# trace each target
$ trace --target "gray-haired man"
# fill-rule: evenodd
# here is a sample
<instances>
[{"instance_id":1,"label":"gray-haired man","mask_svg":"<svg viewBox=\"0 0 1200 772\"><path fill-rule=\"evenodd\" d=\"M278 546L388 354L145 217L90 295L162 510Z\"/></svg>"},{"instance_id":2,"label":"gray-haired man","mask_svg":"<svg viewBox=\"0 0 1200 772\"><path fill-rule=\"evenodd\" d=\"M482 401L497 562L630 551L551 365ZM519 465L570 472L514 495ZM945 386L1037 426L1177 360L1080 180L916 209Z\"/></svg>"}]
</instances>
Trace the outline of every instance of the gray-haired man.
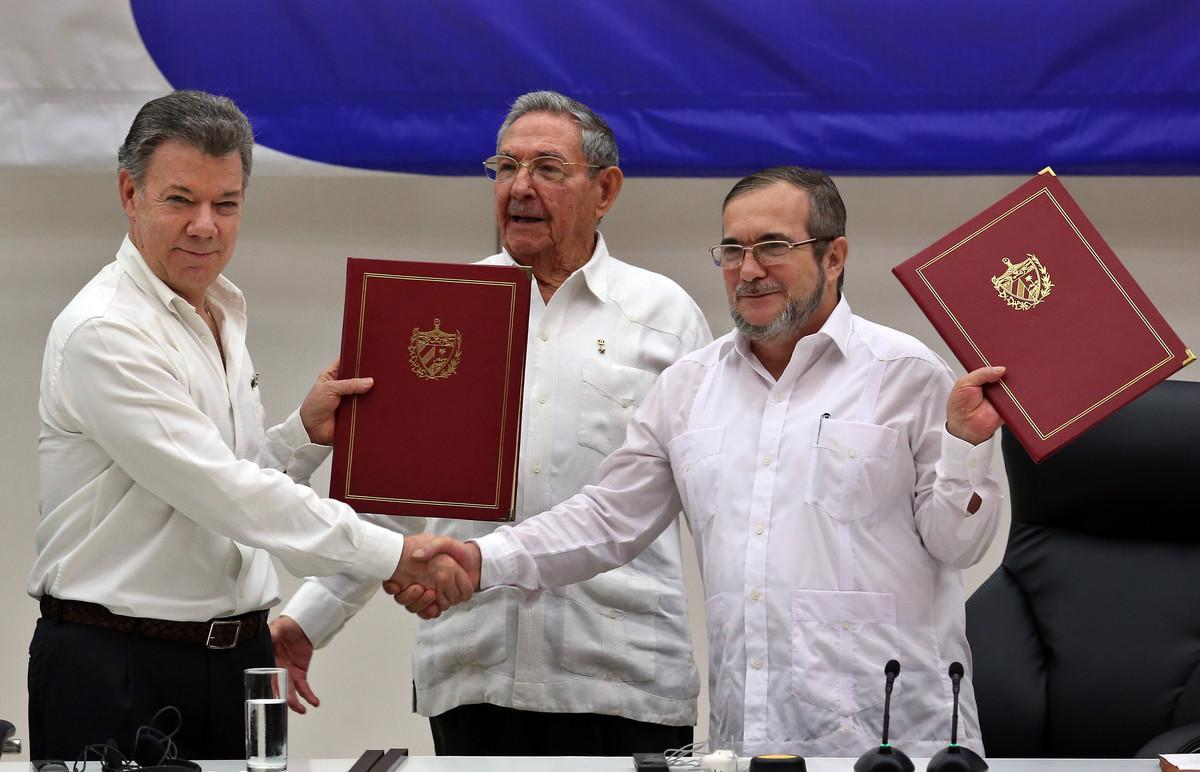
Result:
<instances>
[{"instance_id":1,"label":"gray-haired man","mask_svg":"<svg viewBox=\"0 0 1200 772\"><path fill-rule=\"evenodd\" d=\"M673 281L612 258L597 226L616 200L623 181L616 144L607 124L585 105L555 92L534 92L518 97L499 131L495 155L484 163L495 190L496 216L504 251L482 262L531 266L537 282L532 300L523 417L518 520L573 496L592 476L606 455L620 445L629 418L662 369L712 338L697 304ZM691 742L699 684L687 629L678 529L673 525L630 564L583 583L549 591L531 604L509 589L487 594L422 626L413 660L417 711L429 717L439 755L620 755L676 747ZM273 626L279 661L292 665L302 696L315 700L305 680L313 642L323 645L378 587L358 576L307 582ZM409 521L397 526L472 539L496 526L443 521Z\"/></svg>"},{"instance_id":2,"label":"gray-haired man","mask_svg":"<svg viewBox=\"0 0 1200 772\"><path fill-rule=\"evenodd\" d=\"M378 580L403 576L401 552L419 541L361 521L347 505L319 498L302 483L328 453L336 407L342 395L367 391L370 379L337 380L334 368L323 373L300 407L285 423L264 432L256 372L246 349L246 306L241 292L221 274L233 254L251 165L253 134L247 119L229 99L185 90L150 101L140 110L119 153L119 193L130 229L115 258L79 292L54 322L46 345L39 403L40 527L27 591L40 600L42 613L31 644L28 676L31 757L75 760L89 744L114 740L125 755L134 753L137 730L168 704L179 709L181 725L173 740L186 758L243 757L242 669L274 664L264 610L278 601L277 579L267 551L297 574L330 574L352 567Z\"/></svg>"}]
</instances>

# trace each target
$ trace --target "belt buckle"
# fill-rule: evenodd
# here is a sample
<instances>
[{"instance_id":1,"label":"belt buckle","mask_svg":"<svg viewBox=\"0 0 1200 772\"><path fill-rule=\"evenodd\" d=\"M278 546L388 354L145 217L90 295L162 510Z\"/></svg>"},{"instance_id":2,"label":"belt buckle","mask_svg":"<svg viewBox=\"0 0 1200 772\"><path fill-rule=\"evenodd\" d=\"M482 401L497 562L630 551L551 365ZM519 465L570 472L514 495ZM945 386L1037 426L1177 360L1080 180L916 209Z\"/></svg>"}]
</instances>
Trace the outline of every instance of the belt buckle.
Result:
<instances>
[{"instance_id":1,"label":"belt buckle","mask_svg":"<svg viewBox=\"0 0 1200 772\"><path fill-rule=\"evenodd\" d=\"M210 623L210 627L205 645L206 648L216 650L222 650L234 648L237 645L242 621L240 620L215 620ZM213 644L213 640L219 625L230 625L234 626L232 643L224 645Z\"/></svg>"}]
</instances>

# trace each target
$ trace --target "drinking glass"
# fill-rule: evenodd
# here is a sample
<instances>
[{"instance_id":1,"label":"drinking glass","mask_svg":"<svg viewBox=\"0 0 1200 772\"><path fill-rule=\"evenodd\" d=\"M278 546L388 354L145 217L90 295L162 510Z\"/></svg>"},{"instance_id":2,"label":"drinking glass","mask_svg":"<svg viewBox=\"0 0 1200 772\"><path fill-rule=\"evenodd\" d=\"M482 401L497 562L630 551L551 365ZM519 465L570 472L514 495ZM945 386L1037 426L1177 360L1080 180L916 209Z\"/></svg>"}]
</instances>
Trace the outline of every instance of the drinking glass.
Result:
<instances>
[{"instance_id":1,"label":"drinking glass","mask_svg":"<svg viewBox=\"0 0 1200 772\"><path fill-rule=\"evenodd\" d=\"M287 702L288 676L286 668L252 668L244 671L245 696L245 725L246 761L248 770L284 770L287 766Z\"/></svg>"}]
</instances>

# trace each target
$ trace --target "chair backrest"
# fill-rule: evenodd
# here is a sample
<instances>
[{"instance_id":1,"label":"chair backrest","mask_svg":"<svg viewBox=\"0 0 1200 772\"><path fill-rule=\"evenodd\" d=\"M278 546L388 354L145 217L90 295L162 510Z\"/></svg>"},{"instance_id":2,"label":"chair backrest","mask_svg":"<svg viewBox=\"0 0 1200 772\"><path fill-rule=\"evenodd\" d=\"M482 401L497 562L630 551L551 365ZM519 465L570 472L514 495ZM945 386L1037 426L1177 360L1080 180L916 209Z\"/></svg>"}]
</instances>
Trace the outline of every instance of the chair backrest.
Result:
<instances>
[{"instance_id":1,"label":"chair backrest","mask_svg":"<svg viewBox=\"0 0 1200 772\"><path fill-rule=\"evenodd\" d=\"M1155 736L1179 725L1200 721L1200 382L1165 381L1041 464L1035 466L1007 431L1002 442L1010 489L1013 520L1003 564L967 602L967 632L973 652L973 675L984 742L989 755L1000 757L1130 757Z\"/></svg>"},{"instance_id":2,"label":"chair backrest","mask_svg":"<svg viewBox=\"0 0 1200 772\"><path fill-rule=\"evenodd\" d=\"M6 753L20 753L21 749L21 744L20 740L12 738L15 731L14 725L6 720L0 719L0 756Z\"/></svg>"}]
</instances>

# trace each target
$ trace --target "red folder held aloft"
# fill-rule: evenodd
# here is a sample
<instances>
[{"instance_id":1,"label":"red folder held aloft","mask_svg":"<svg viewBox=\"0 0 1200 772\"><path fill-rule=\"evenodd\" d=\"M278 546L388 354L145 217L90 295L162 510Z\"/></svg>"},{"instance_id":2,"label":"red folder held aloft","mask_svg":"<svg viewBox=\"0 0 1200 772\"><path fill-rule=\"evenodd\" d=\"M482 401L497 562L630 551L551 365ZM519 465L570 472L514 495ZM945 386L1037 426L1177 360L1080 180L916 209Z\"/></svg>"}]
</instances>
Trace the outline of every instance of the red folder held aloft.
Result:
<instances>
[{"instance_id":1,"label":"red folder held aloft","mask_svg":"<svg viewBox=\"0 0 1200 772\"><path fill-rule=\"evenodd\" d=\"M1036 176L893 271L967 371L987 365L1003 365L1008 369L1001 383L986 386L984 392L1034 461L1042 460L1195 358L1171 329L1052 171Z\"/></svg>"}]
</instances>

